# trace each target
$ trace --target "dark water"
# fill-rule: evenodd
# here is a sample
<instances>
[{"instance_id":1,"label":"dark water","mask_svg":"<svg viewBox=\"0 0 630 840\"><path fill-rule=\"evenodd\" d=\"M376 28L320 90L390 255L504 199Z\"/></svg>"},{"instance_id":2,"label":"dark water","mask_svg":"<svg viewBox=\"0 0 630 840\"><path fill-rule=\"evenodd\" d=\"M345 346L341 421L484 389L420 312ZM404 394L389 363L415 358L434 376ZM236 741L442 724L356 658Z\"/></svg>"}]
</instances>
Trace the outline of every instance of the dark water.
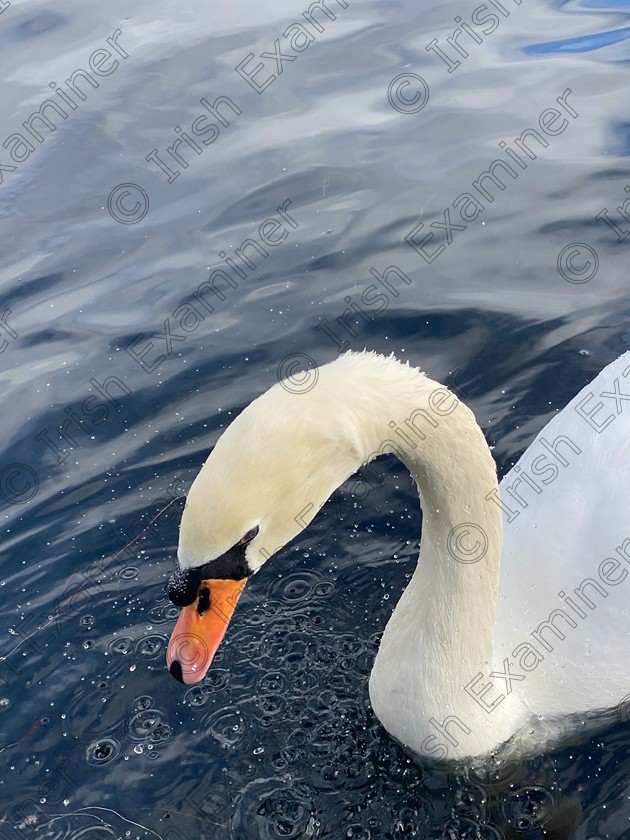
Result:
<instances>
[{"instance_id":1,"label":"dark water","mask_svg":"<svg viewBox=\"0 0 630 840\"><path fill-rule=\"evenodd\" d=\"M449 773L411 763L380 726L368 705L367 679L380 634L415 564L420 518L411 480L397 462L382 462L382 478L362 502L337 492L313 528L272 560L243 596L215 665L203 685L186 690L166 673L163 652L176 615L164 591L175 557L181 500L140 536L159 510L186 491L210 447L235 414L304 356L321 365L343 348L395 351L443 381L450 377L477 414L503 473L551 415L629 344L627 288L630 241L628 73L629 2L414 3L335 2L305 18L300 3L26 3L0 6L2 144L0 356L3 416L0 486L3 522L0 742L1 838L441 838L567 837L618 838L628 834L628 730L624 720L597 739L487 776ZM481 176L498 159L497 182Z\"/></svg>"}]
</instances>

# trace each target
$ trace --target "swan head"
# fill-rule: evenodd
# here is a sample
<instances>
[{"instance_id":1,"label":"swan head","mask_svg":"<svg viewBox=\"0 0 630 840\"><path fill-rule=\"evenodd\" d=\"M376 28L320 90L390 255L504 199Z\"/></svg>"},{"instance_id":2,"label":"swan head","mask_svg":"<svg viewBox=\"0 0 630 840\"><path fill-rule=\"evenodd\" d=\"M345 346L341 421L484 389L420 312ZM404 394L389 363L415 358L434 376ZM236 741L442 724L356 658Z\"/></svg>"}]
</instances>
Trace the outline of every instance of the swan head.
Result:
<instances>
[{"instance_id":1,"label":"swan head","mask_svg":"<svg viewBox=\"0 0 630 840\"><path fill-rule=\"evenodd\" d=\"M180 524L178 569L169 582L169 597L182 611L167 648L167 666L174 677L186 684L199 682L206 675L248 578L260 570L264 563L308 525L334 490L362 464L358 448L336 430L351 428L352 417L341 418L343 400L334 400L336 379L327 374L328 365L320 369L318 386L307 393L293 393L278 384L252 402L223 433L191 486Z\"/></svg>"}]
</instances>

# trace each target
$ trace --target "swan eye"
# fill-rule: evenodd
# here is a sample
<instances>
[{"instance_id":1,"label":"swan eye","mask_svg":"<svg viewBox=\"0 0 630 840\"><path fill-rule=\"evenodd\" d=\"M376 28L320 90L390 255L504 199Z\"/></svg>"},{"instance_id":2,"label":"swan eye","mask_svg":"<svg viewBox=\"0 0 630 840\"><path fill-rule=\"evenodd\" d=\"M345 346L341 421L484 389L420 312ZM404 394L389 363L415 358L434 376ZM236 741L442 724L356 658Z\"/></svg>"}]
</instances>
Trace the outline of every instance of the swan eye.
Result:
<instances>
[{"instance_id":1,"label":"swan eye","mask_svg":"<svg viewBox=\"0 0 630 840\"><path fill-rule=\"evenodd\" d=\"M249 530L239 541L238 545L243 546L247 545L248 543L252 541L259 532L259 526L255 526L255 527Z\"/></svg>"}]
</instances>

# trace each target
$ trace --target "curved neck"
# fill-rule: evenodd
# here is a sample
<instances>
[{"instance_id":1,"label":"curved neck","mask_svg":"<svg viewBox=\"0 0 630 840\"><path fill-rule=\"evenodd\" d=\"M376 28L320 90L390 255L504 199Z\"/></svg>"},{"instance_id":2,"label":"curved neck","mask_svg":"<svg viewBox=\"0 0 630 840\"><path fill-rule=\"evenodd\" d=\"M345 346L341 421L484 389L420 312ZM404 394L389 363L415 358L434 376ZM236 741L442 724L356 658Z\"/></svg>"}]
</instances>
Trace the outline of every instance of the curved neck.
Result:
<instances>
[{"instance_id":1,"label":"curved neck","mask_svg":"<svg viewBox=\"0 0 630 840\"><path fill-rule=\"evenodd\" d=\"M417 639L435 638L439 645L439 657L447 664L452 690L461 689L481 669L492 661L492 647L502 544L502 513L496 502L498 487L495 465L481 431L467 407L453 400L453 419L440 418L440 424L417 447L399 455L417 482L423 519L418 565L407 589L405 602L413 603L413 613L409 618ZM435 663L435 651L425 646L417 661L427 678L429 669L428 661Z\"/></svg>"},{"instance_id":2,"label":"curved neck","mask_svg":"<svg viewBox=\"0 0 630 840\"><path fill-rule=\"evenodd\" d=\"M304 529L340 484L379 455L394 453L409 468L418 486L424 520L418 566L383 634L370 682L370 696L377 715L388 730L418 752L426 751L434 720L461 714L471 732L476 719L478 739L462 745L463 755L481 754L488 746L504 706L492 719L492 732L488 735L487 715L464 690L465 685L491 665L502 539L502 522L495 465L481 431L471 411L442 386L393 358L367 352L345 354L332 363L321 367L306 388L297 390L281 382L259 397L235 419L221 437L190 490L181 523L178 557L182 569L195 568L224 557L254 525L261 531L247 546L245 558L249 571L257 571L269 557Z\"/></svg>"},{"instance_id":3,"label":"curved neck","mask_svg":"<svg viewBox=\"0 0 630 840\"><path fill-rule=\"evenodd\" d=\"M407 466L417 483L423 516L419 564L390 622L394 625L399 653L404 644L411 647L416 668L422 671L424 684L431 685L431 672L436 672L447 694L458 691L492 660L492 643L498 587L502 541L502 518L499 506L496 467L482 433L471 411L445 388L414 369L397 364L393 376L381 376L373 382L362 382L354 404L361 440L350 438L364 464L381 454L394 453Z\"/></svg>"}]
</instances>

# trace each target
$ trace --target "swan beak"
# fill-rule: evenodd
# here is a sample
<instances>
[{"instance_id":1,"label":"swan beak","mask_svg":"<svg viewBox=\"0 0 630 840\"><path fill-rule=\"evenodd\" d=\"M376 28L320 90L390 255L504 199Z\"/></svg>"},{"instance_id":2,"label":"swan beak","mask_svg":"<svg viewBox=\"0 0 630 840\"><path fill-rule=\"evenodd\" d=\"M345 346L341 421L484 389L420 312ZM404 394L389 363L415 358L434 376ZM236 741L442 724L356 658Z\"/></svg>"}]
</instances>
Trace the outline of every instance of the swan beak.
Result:
<instances>
[{"instance_id":1,"label":"swan beak","mask_svg":"<svg viewBox=\"0 0 630 840\"><path fill-rule=\"evenodd\" d=\"M166 660L169 671L178 680L187 685L199 682L205 677L225 633L228 624L247 579L237 580L201 580L198 598L191 604L182 609L168 645Z\"/></svg>"}]
</instances>

